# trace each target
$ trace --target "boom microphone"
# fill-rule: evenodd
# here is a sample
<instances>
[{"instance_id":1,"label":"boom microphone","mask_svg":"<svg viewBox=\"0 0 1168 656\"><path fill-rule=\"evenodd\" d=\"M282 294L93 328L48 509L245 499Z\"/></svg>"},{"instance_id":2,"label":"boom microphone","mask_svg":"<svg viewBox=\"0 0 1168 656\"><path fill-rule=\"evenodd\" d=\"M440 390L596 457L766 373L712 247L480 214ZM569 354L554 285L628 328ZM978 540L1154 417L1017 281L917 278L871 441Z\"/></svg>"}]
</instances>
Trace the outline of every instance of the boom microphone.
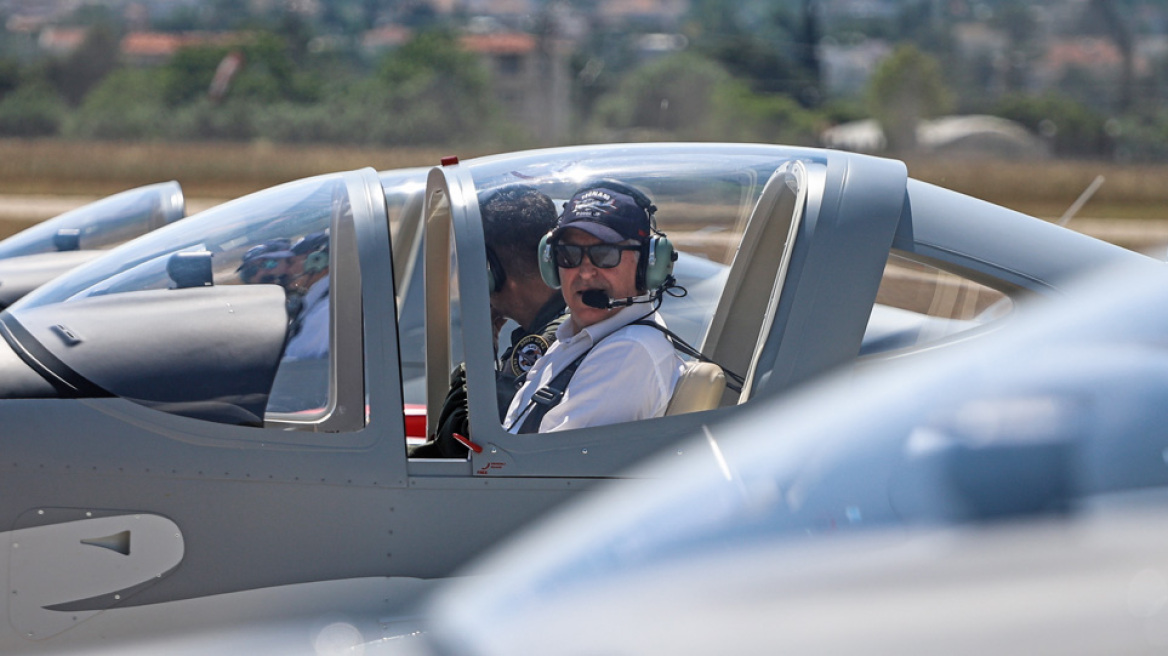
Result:
<instances>
[{"instance_id":1,"label":"boom microphone","mask_svg":"<svg viewBox=\"0 0 1168 656\"><path fill-rule=\"evenodd\" d=\"M623 299L611 299L605 291L597 289L591 289L585 291L581 294L582 300L586 306L598 309L610 309L629 306L639 303L648 303L656 299L654 294L649 294L641 296L628 297Z\"/></svg>"}]
</instances>

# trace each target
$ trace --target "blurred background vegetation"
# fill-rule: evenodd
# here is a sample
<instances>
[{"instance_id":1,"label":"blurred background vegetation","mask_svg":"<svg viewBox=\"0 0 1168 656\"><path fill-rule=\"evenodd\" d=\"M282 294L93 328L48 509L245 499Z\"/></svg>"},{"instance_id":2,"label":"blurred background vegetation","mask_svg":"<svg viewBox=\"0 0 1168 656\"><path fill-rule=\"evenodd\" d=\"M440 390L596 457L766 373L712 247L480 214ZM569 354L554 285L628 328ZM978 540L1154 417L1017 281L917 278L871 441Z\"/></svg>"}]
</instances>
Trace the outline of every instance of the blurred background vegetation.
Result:
<instances>
[{"instance_id":1,"label":"blurred background vegetation","mask_svg":"<svg viewBox=\"0 0 1168 656\"><path fill-rule=\"evenodd\" d=\"M1040 215L1055 216L1101 172L1109 179L1087 212L1103 206L1111 216L1164 215L1168 186L1160 184L1168 143L1168 0L0 0L0 193L102 194L163 179L180 179L191 196L231 197L290 179L341 168L432 165L445 153L467 157L521 148L609 141L729 140L839 147L902 157L914 176ZM971 116L1015 140L1012 148L981 151L946 118ZM947 135L954 148L937 147L937 135Z\"/></svg>"},{"instance_id":2,"label":"blurred background vegetation","mask_svg":"<svg viewBox=\"0 0 1168 656\"><path fill-rule=\"evenodd\" d=\"M588 0L1 0L0 10L0 137L351 144L365 146L447 146L486 150L610 140L751 140L817 145L831 125L866 118L878 119L891 152L912 152L916 122L948 113L985 114L1012 119L1039 136L1054 155L1153 162L1168 154L1168 46L1164 46L1168 9L1155 0L642 0L635 2Z\"/></svg>"}]
</instances>

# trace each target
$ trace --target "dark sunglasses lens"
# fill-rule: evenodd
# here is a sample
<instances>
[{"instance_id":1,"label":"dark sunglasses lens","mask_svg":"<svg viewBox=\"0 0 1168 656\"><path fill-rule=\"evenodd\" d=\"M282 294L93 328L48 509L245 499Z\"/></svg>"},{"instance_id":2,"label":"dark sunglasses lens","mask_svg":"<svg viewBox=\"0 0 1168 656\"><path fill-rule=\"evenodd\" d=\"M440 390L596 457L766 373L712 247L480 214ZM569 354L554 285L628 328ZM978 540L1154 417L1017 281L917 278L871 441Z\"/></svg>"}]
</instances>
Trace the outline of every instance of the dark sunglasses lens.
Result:
<instances>
[{"instance_id":1,"label":"dark sunglasses lens","mask_svg":"<svg viewBox=\"0 0 1168 656\"><path fill-rule=\"evenodd\" d=\"M568 244L559 244L554 248L554 253L557 266L563 268L573 268L578 267L581 263L583 255L583 249L581 246Z\"/></svg>"},{"instance_id":2,"label":"dark sunglasses lens","mask_svg":"<svg viewBox=\"0 0 1168 656\"><path fill-rule=\"evenodd\" d=\"M622 250L619 246L607 244L598 244L590 247L589 252L589 256L593 264L599 268L613 268L620 264Z\"/></svg>"},{"instance_id":3,"label":"dark sunglasses lens","mask_svg":"<svg viewBox=\"0 0 1168 656\"><path fill-rule=\"evenodd\" d=\"M260 268L267 269L271 269L275 268L279 265L278 261L270 259L266 259L261 262Z\"/></svg>"}]
</instances>

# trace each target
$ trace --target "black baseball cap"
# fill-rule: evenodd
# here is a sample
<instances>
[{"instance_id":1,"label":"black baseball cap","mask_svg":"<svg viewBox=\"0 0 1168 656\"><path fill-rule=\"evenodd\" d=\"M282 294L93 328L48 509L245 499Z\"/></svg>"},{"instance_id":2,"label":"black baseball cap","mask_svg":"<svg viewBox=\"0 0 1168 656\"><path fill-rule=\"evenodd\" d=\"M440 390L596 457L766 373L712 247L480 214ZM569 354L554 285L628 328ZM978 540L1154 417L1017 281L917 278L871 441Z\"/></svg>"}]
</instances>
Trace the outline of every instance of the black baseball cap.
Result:
<instances>
[{"instance_id":1,"label":"black baseball cap","mask_svg":"<svg viewBox=\"0 0 1168 656\"><path fill-rule=\"evenodd\" d=\"M309 234L301 238L290 247L291 254L302 255L329 249L329 232L326 230Z\"/></svg>"},{"instance_id":2,"label":"black baseball cap","mask_svg":"<svg viewBox=\"0 0 1168 656\"><path fill-rule=\"evenodd\" d=\"M237 271L242 270L257 261L264 259L282 259L290 257L293 255L291 243L289 239L283 238L274 238L252 247L242 255L242 262Z\"/></svg>"},{"instance_id":3,"label":"black baseball cap","mask_svg":"<svg viewBox=\"0 0 1168 656\"><path fill-rule=\"evenodd\" d=\"M579 191L566 203L552 236L557 237L569 228L580 229L608 243L617 243L631 239L646 241L651 233L651 206L647 207L640 203L630 194L620 190L601 185L586 188Z\"/></svg>"}]
</instances>

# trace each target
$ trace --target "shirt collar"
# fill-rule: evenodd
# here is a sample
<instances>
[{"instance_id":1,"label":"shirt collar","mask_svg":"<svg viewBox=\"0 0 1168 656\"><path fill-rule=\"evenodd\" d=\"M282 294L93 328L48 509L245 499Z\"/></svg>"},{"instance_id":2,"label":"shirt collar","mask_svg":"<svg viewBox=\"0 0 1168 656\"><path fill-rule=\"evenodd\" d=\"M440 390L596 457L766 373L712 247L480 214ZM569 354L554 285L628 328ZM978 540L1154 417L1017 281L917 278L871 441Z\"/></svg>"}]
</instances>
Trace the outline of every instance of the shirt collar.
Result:
<instances>
[{"instance_id":1,"label":"shirt collar","mask_svg":"<svg viewBox=\"0 0 1168 656\"><path fill-rule=\"evenodd\" d=\"M329 290L329 277L327 275L314 283L307 291L304 297L304 301L306 305L316 301L327 294Z\"/></svg>"},{"instance_id":2,"label":"shirt collar","mask_svg":"<svg viewBox=\"0 0 1168 656\"><path fill-rule=\"evenodd\" d=\"M568 344L575 339L586 337L594 343L628 324L645 317L649 317L655 314L654 310L646 311L646 308L634 304L621 309L616 313L603 320L577 331L575 329L575 325L570 318L562 323L556 331L557 341L563 341Z\"/></svg>"}]
</instances>

